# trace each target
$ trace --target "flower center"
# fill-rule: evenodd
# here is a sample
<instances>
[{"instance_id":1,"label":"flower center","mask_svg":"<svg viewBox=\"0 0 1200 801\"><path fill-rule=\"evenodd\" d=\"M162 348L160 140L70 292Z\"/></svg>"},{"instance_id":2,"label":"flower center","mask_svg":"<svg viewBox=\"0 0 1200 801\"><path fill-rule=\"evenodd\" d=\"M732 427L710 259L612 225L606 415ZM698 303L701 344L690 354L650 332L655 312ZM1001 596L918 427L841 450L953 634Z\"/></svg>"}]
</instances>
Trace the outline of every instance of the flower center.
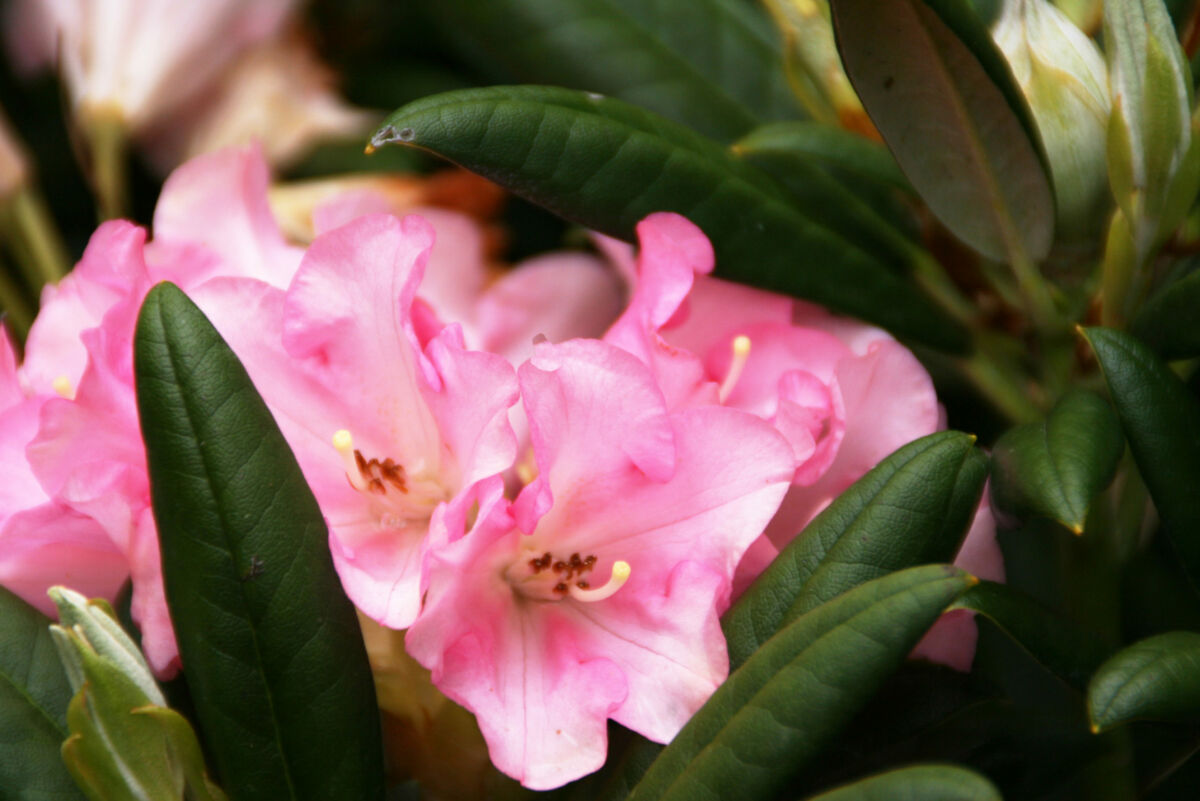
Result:
<instances>
[{"instance_id":1,"label":"flower center","mask_svg":"<svg viewBox=\"0 0 1200 801\"><path fill-rule=\"evenodd\" d=\"M355 447L349 430L338 430L333 437L333 445L342 457L347 479L351 486L370 499L371 508L378 516L380 528L401 530L414 522L426 523L437 505L446 499L446 492L437 479L421 462L410 466L411 470L391 458L367 458Z\"/></svg>"},{"instance_id":2,"label":"flower center","mask_svg":"<svg viewBox=\"0 0 1200 801\"><path fill-rule=\"evenodd\" d=\"M505 579L522 595L533 600L558 601L569 597L582 602L594 602L604 600L615 594L627 581L631 572L630 563L623 561L614 561L608 581L599 586L594 587L588 577L592 572L598 560L594 553L584 556L575 552L565 559L556 558L552 552L545 551L540 554L525 547L518 558L505 571Z\"/></svg>"}]
</instances>

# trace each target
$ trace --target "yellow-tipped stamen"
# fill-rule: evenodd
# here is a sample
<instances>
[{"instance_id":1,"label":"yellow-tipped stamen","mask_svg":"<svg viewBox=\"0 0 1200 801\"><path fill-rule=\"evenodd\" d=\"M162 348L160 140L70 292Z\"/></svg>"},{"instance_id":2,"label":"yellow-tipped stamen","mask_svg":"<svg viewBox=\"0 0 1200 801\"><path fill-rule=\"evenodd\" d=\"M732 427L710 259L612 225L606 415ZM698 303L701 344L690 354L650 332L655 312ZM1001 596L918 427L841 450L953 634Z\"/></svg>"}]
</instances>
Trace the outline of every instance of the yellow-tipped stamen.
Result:
<instances>
[{"instance_id":1,"label":"yellow-tipped stamen","mask_svg":"<svg viewBox=\"0 0 1200 801\"><path fill-rule=\"evenodd\" d=\"M55 378L52 383L52 388L57 394L63 398L70 400L74 399L74 389L68 377L64 375Z\"/></svg>"},{"instance_id":2,"label":"yellow-tipped stamen","mask_svg":"<svg viewBox=\"0 0 1200 801\"><path fill-rule=\"evenodd\" d=\"M631 572L631 568L628 562L618 561L613 564L611 578L605 585L592 589L582 589L574 584L570 585L568 591L569 595L576 600L586 602L593 602L605 600L615 594L627 581Z\"/></svg>"},{"instance_id":3,"label":"yellow-tipped stamen","mask_svg":"<svg viewBox=\"0 0 1200 801\"><path fill-rule=\"evenodd\" d=\"M732 360L728 371L718 390L719 401L723 403L727 400L739 380L747 362L751 347L750 338L744 335L739 335L732 341Z\"/></svg>"},{"instance_id":4,"label":"yellow-tipped stamen","mask_svg":"<svg viewBox=\"0 0 1200 801\"><path fill-rule=\"evenodd\" d=\"M332 440L334 447L342 457L347 477L353 487L360 491L367 491L367 485L363 478L356 459L352 435L348 430L342 429L334 433Z\"/></svg>"},{"instance_id":5,"label":"yellow-tipped stamen","mask_svg":"<svg viewBox=\"0 0 1200 801\"><path fill-rule=\"evenodd\" d=\"M364 154L369 156L376 152L376 147L372 144L368 143L364 148Z\"/></svg>"}]
</instances>

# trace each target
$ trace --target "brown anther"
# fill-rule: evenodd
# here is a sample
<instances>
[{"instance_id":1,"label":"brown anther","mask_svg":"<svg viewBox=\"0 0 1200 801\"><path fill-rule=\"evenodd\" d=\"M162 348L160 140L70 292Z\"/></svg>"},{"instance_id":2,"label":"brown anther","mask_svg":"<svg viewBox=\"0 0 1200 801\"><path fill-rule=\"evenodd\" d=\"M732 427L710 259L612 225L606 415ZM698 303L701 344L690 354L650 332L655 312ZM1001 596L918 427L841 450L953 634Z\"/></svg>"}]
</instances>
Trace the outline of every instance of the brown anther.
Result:
<instances>
[{"instance_id":1,"label":"brown anther","mask_svg":"<svg viewBox=\"0 0 1200 801\"><path fill-rule=\"evenodd\" d=\"M367 469L368 463L367 461L360 451L356 449L354 455L357 467L360 473L365 473Z\"/></svg>"},{"instance_id":2,"label":"brown anther","mask_svg":"<svg viewBox=\"0 0 1200 801\"><path fill-rule=\"evenodd\" d=\"M576 587L584 590L588 589L590 585L586 580L581 580L576 583Z\"/></svg>"},{"instance_id":3,"label":"brown anther","mask_svg":"<svg viewBox=\"0 0 1200 801\"><path fill-rule=\"evenodd\" d=\"M553 568L555 572L563 572L567 570L568 566L565 562L561 561L554 562Z\"/></svg>"},{"instance_id":4,"label":"brown anther","mask_svg":"<svg viewBox=\"0 0 1200 801\"><path fill-rule=\"evenodd\" d=\"M561 582L556 584L554 588L554 592L559 593L564 593L568 592L568 586L566 582Z\"/></svg>"},{"instance_id":5,"label":"brown anther","mask_svg":"<svg viewBox=\"0 0 1200 801\"><path fill-rule=\"evenodd\" d=\"M385 495L387 491L382 481L378 478L372 477L368 482L368 491L374 494L381 495Z\"/></svg>"}]
</instances>

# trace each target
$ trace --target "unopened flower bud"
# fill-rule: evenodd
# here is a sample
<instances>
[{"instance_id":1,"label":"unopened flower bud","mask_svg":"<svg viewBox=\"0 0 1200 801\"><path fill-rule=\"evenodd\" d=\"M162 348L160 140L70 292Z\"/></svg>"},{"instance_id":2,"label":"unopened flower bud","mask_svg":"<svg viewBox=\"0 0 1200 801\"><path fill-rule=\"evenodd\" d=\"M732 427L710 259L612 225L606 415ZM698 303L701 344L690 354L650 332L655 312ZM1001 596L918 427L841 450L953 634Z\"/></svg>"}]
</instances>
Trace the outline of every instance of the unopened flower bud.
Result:
<instances>
[{"instance_id":1,"label":"unopened flower bud","mask_svg":"<svg viewBox=\"0 0 1200 801\"><path fill-rule=\"evenodd\" d=\"M1192 203L1200 176L1200 149L1193 131L1190 69L1162 0L1114 0L1105 4L1104 32L1114 110L1108 136L1108 171L1113 194L1132 227L1139 260L1144 258L1173 230Z\"/></svg>"},{"instance_id":2,"label":"unopened flower bud","mask_svg":"<svg viewBox=\"0 0 1200 801\"><path fill-rule=\"evenodd\" d=\"M1056 195L1057 233L1060 242L1073 243L1095 241L1104 222L1110 199L1105 171L1106 133L1111 109L1106 64L1096 44L1073 24L1065 14L1046 0L1008 0L992 34L1003 52L1035 118L1050 165Z\"/></svg>"}]
</instances>

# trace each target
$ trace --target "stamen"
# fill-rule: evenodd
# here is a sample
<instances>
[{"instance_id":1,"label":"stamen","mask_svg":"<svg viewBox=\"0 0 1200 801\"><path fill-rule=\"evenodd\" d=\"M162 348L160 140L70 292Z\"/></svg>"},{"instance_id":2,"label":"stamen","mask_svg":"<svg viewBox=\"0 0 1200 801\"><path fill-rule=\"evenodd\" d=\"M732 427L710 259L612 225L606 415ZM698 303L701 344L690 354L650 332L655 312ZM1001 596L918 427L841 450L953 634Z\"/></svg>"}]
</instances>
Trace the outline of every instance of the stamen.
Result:
<instances>
[{"instance_id":1,"label":"stamen","mask_svg":"<svg viewBox=\"0 0 1200 801\"><path fill-rule=\"evenodd\" d=\"M593 602L605 600L615 594L627 581L631 572L631 568L628 562L618 561L613 564L611 578L605 585L593 589L589 589L586 581L580 581L570 586L567 591L573 599L584 602Z\"/></svg>"},{"instance_id":2,"label":"stamen","mask_svg":"<svg viewBox=\"0 0 1200 801\"><path fill-rule=\"evenodd\" d=\"M728 371L718 390L719 402L724 403L731 394L741 376L747 362L751 347L750 338L744 335L739 335L732 341L732 360Z\"/></svg>"},{"instance_id":3,"label":"stamen","mask_svg":"<svg viewBox=\"0 0 1200 801\"><path fill-rule=\"evenodd\" d=\"M60 375L53 380L52 385L53 390L61 397L70 400L74 400L74 389L68 377L64 375Z\"/></svg>"},{"instance_id":4,"label":"stamen","mask_svg":"<svg viewBox=\"0 0 1200 801\"><path fill-rule=\"evenodd\" d=\"M350 483L357 491L364 492L369 491L370 487L364 479L360 463L361 457L354 449L352 436L348 430L342 429L334 433L333 440L333 445L342 457L345 467L346 476Z\"/></svg>"}]
</instances>

